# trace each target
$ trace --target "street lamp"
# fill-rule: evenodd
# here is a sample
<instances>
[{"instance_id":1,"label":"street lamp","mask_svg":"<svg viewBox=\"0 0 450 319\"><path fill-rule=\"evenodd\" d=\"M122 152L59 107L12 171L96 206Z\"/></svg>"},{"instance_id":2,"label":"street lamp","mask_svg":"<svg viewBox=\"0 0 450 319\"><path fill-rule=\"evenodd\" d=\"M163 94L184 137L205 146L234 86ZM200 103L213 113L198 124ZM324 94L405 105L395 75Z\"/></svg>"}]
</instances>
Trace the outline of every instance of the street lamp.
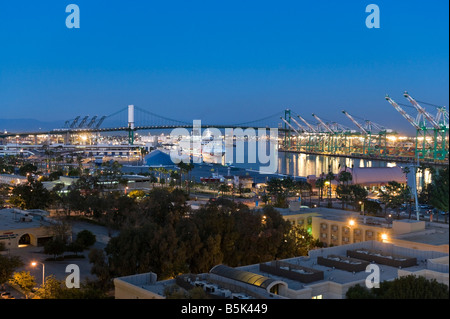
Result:
<instances>
[{"instance_id":1,"label":"street lamp","mask_svg":"<svg viewBox=\"0 0 450 319\"><path fill-rule=\"evenodd\" d=\"M366 223L365 212L364 207L364 203L363 201L359 201L359 203L361 206L361 211L363 215L363 221L364 225Z\"/></svg>"},{"instance_id":2,"label":"street lamp","mask_svg":"<svg viewBox=\"0 0 450 319\"><path fill-rule=\"evenodd\" d=\"M33 261L31 264L34 268L38 263L42 265L42 286L44 286L45 280L45 264L40 262Z\"/></svg>"}]
</instances>

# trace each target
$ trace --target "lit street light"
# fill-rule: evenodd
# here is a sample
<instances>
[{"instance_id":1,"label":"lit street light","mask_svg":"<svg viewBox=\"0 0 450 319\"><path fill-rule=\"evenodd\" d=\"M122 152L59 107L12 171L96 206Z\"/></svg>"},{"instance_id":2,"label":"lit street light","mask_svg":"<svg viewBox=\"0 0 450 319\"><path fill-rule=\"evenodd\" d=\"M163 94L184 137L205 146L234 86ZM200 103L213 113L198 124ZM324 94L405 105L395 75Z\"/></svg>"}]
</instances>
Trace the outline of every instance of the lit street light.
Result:
<instances>
[{"instance_id":1,"label":"lit street light","mask_svg":"<svg viewBox=\"0 0 450 319\"><path fill-rule=\"evenodd\" d=\"M44 263L34 261L31 264L31 266L35 267L38 263L40 263L42 266L42 286L44 286L45 280L45 267Z\"/></svg>"},{"instance_id":2,"label":"lit street light","mask_svg":"<svg viewBox=\"0 0 450 319\"><path fill-rule=\"evenodd\" d=\"M361 211L363 215L363 221L364 225L366 223L365 212L364 207L364 203L363 201L359 201L359 203L361 206Z\"/></svg>"}]
</instances>

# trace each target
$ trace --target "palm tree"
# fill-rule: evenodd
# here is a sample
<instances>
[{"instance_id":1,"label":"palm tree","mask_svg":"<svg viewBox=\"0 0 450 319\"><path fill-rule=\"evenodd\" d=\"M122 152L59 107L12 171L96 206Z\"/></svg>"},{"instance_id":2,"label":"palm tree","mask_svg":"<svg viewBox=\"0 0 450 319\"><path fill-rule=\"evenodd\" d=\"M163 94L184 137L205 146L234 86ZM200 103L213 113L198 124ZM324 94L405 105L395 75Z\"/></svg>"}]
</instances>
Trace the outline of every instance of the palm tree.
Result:
<instances>
[{"instance_id":1,"label":"palm tree","mask_svg":"<svg viewBox=\"0 0 450 319\"><path fill-rule=\"evenodd\" d=\"M191 163L187 163L187 164L181 161L177 166L180 168L181 175L182 174L184 173L187 174L187 178L188 182L187 187L188 194L190 193L190 189L189 185L190 181L190 172L194 167L195 166ZM181 183L181 178L180 181Z\"/></svg>"},{"instance_id":2,"label":"palm tree","mask_svg":"<svg viewBox=\"0 0 450 319\"><path fill-rule=\"evenodd\" d=\"M339 191L342 203L342 209L344 209L344 204L346 207L350 196L349 182L352 180L352 174L346 171L343 171L339 174L338 179L340 183L337 190L336 191L337 194L339 189Z\"/></svg>"},{"instance_id":3,"label":"palm tree","mask_svg":"<svg viewBox=\"0 0 450 319\"><path fill-rule=\"evenodd\" d=\"M331 193L332 189L331 186L331 182L335 177L334 175L330 170L326 176L326 180L328 181L327 195L328 199L328 207L330 207L332 206L331 201Z\"/></svg>"},{"instance_id":4,"label":"palm tree","mask_svg":"<svg viewBox=\"0 0 450 319\"><path fill-rule=\"evenodd\" d=\"M316 180L315 185L319 190L318 199L318 206L320 206L320 202L322 198L322 193L325 183L325 179L321 177L320 178Z\"/></svg>"}]
</instances>

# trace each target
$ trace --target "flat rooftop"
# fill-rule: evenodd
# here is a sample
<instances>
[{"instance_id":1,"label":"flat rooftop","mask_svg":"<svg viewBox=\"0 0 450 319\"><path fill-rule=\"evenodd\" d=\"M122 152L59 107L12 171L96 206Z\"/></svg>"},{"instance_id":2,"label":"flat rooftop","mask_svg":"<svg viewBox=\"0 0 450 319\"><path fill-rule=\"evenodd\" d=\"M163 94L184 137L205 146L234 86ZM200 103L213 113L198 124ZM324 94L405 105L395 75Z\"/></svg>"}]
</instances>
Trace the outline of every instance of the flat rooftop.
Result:
<instances>
[{"instance_id":1,"label":"flat rooftop","mask_svg":"<svg viewBox=\"0 0 450 319\"><path fill-rule=\"evenodd\" d=\"M442 227L438 225L433 225L433 223L427 223L426 227L424 231L413 232L406 234L396 236L395 238L408 241L426 244L433 245L449 245L449 238L450 232L447 223L447 227Z\"/></svg>"},{"instance_id":2,"label":"flat rooftop","mask_svg":"<svg viewBox=\"0 0 450 319\"><path fill-rule=\"evenodd\" d=\"M340 284L346 284L366 280L368 273L361 271L353 272L339 269L318 264L318 257L326 257L332 255L347 257L347 250L373 250L391 256L412 258L416 258L417 263L413 266L402 268L408 271L415 272L428 269L428 260L432 259L447 265L445 269L444 273L448 273L448 254L436 251L425 251L401 247L388 243L383 243L375 241L366 241L352 244L312 250L308 256L297 257L281 260L283 262L322 271L324 275L323 279L317 280L309 283L305 283L282 276L276 275L260 270L260 264L255 264L235 268L237 269L269 278L273 280L278 280L286 283L291 290L301 290L317 284L328 282L332 282ZM145 280L146 274L139 280L140 275L123 277L121 279L158 294L163 295L164 288L175 283L175 280L159 281L151 283ZM380 281L388 281L398 278L400 268L377 263L380 268ZM204 274L200 274L201 277L206 278Z\"/></svg>"},{"instance_id":3,"label":"flat rooftop","mask_svg":"<svg viewBox=\"0 0 450 319\"><path fill-rule=\"evenodd\" d=\"M18 209L8 208L0 210L0 230L11 230L27 228L38 228L44 226L51 225L51 223L46 219L44 215L36 211L26 211ZM23 217L27 221L21 221Z\"/></svg>"},{"instance_id":4,"label":"flat rooftop","mask_svg":"<svg viewBox=\"0 0 450 319\"><path fill-rule=\"evenodd\" d=\"M274 275L260 270L259 264L250 265L238 268L274 279L286 282L289 288L295 290L300 290L309 286L321 283L328 281L343 284L364 280L367 278L368 273L361 271L355 273L335 268L325 266L317 264L317 257L321 256L324 257L332 255L346 256L347 250L351 250L363 248L376 250L391 254L396 254L409 257L417 258L417 265L404 268L406 270L413 272L427 269L427 259L443 258L448 261L448 254L434 251L423 251L399 247L392 244L372 241L338 246L322 249L311 250L309 255L282 260L285 262L292 264L319 270L324 272L324 279L315 281L310 283L304 283L284 277ZM392 280L398 277L399 268L387 265L377 264L380 268L380 281Z\"/></svg>"}]
</instances>

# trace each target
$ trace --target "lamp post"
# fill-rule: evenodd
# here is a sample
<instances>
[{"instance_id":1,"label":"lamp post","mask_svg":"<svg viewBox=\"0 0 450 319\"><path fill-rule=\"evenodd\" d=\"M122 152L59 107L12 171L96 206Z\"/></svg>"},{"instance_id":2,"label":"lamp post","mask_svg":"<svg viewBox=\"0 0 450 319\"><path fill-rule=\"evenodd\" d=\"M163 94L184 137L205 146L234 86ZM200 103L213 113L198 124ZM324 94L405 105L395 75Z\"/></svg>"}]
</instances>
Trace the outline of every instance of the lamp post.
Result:
<instances>
[{"instance_id":1,"label":"lamp post","mask_svg":"<svg viewBox=\"0 0 450 319\"><path fill-rule=\"evenodd\" d=\"M366 223L365 212L364 207L364 203L363 201L359 201L359 203L361 206L361 211L363 215L363 221L364 225Z\"/></svg>"},{"instance_id":2,"label":"lamp post","mask_svg":"<svg viewBox=\"0 0 450 319\"><path fill-rule=\"evenodd\" d=\"M44 286L45 282L45 264L40 262L33 261L31 264L34 268L39 262L42 266L42 286Z\"/></svg>"},{"instance_id":3,"label":"lamp post","mask_svg":"<svg viewBox=\"0 0 450 319\"><path fill-rule=\"evenodd\" d=\"M349 238L350 243L353 243L354 242L353 225L354 227L356 223L354 219L350 219L349 222L348 221L350 231Z\"/></svg>"}]
</instances>

